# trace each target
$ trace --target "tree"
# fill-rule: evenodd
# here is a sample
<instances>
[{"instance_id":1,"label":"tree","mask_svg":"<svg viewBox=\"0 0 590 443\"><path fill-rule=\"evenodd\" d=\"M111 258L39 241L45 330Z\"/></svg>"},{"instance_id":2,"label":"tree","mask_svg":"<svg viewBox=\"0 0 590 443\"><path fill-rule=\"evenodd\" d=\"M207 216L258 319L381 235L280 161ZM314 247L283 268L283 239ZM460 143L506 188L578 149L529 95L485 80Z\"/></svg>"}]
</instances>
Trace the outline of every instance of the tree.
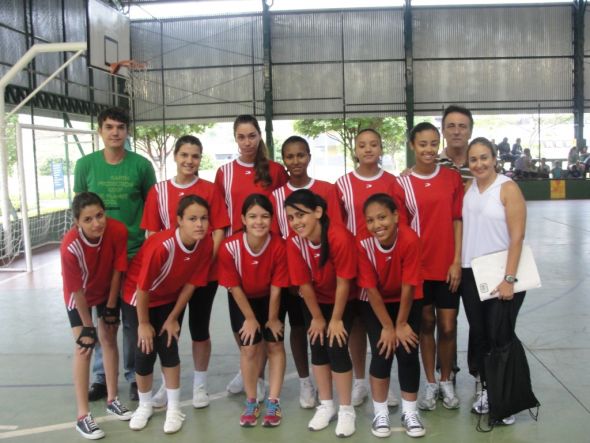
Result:
<instances>
[{"instance_id":1,"label":"tree","mask_svg":"<svg viewBox=\"0 0 590 443\"><path fill-rule=\"evenodd\" d=\"M406 123L403 117L364 117L360 118L337 119L317 120L313 119L303 120L299 120L294 123L294 130L298 133L313 138L325 133L328 137L342 145L345 151L351 159L354 159L354 138L360 130L370 128L379 132L382 136L384 153L392 154L397 151L405 147L406 133Z\"/></svg>"},{"instance_id":2,"label":"tree","mask_svg":"<svg viewBox=\"0 0 590 443\"><path fill-rule=\"evenodd\" d=\"M13 172L13 168L17 163L16 140L16 124L19 118L15 115L10 115L12 116L6 118L5 146L7 154L7 167L8 173L10 176Z\"/></svg>"},{"instance_id":3,"label":"tree","mask_svg":"<svg viewBox=\"0 0 590 443\"><path fill-rule=\"evenodd\" d=\"M174 140L184 135L193 135L200 134L214 125L212 124L169 124L165 125L140 125L135 127L135 141L138 149L147 154L156 166L159 179L165 179L165 166L167 158L173 150L174 146L173 144Z\"/></svg>"},{"instance_id":4,"label":"tree","mask_svg":"<svg viewBox=\"0 0 590 443\"><path fill-rule=\"evenodd\" d=\"M53 174L52 167L52 162L58 162L63 164L63 171L65 175L67 172L66 163L64 159L59 157L51 157L46 159L39 167L39 175L46 176L50 176ZM70 173L73 173L75 164L71 159L69 162L69 169Z\"/></svg>"}]
</instances>

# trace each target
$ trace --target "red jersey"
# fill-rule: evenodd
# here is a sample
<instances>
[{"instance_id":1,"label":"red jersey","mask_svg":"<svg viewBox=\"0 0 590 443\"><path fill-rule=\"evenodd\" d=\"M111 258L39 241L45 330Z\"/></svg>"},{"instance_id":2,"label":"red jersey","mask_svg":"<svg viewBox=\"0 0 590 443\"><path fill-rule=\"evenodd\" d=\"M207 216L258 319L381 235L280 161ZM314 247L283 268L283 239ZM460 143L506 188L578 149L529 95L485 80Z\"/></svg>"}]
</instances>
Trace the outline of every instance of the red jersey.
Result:
<instances>
[{"instance_id":1,"label":"red jersey","mask_svg":"<svg viewBox=\"0 0 590 443\"><path fill-rule=\"evenodd\" d=\"M403 200L403 191L393 175L381 169L378 174L370 178L360 176L356 171L352 171L341 177L336 181L338 196L344 211L346 220L346 226L353 235L360 233L366 233L366 225L364 217L363 208L364 203L372 194L383 193L390 195L398 208L400 224L406 222L406 213Z\"/></svg>"},{"instance_id":2,"label":"red jersey","mask_svg":"<svg viewBox=\"0 0 590 443\"><path fill-rule=\"evenodd\" d=\"M218 188L211 182L195 177L194 181L189 184L183 185L176 183L174 179L167 180L156 184L152 187L148 193L145 204L140 228L151 231L156 232L173 228L177 226L177 210L178 204L182 197L189 195L196 195L202 197L209 205L209 219L211 230L222 229L230 225L226 208Z\"/></svg>"},{"instance_id":3,"label":"red jersey","mask_svg":"<svg viewBox=\"0 0 590 443\"><path fill-rule=\"evenodd\" d=\"M437 165L435 170L430 176L424 176L413 173L405 177L399 177L398 179L405 193L404 198L408 214L409 224L421 239L422 246L423 280L433 280L442 281L446 280L448 270L454 259L455 245L453 221L462 219L463 185L460 174L453 170Z\"/></svg>"},{"instance_id":4,"label":"red jersey","mask_svg":"<svg viewBox=\"0 0 590 443\"><path fill-rule=\"evenodd\" d=\"M255 176L254 163L245 163L237 159L231 162L221 166L217 171L215 181L223 196L228 210L230 221L230 226L226 235L228 237L242 228L241 213L243 203L248 196L254 193L258 193L263 194L269 197L274 190L284 185L288 180L288 176L283 166L273 161L269 160L269 171L271 179L271 184L264 188L260 182L254 184Z\"/></svg>"},{"instance_id":5,"label":"red jersey","mask_svg":"<svg viewBox=\"0 0 590 443\"><path fill-rule=\"evenodd\" d=\"M269 295L271 285L277 287L289 287L285 246L283 241L279 236L270 234L261 250L257 253L253 252L247 244L246 233L240 232L224 240L219 249L219 284L228 288L240 286L248 298L258 298Z\"/></svg>"},{"instance_id":6,"label":"red jersey","mask_svg":"<svg viewBox=\"0 0 590 443\"><path fill-rule=\"evenodd\" d=\"M136 292L138 288L149 292L149 308L176 302L183 286L188 283L198 287L206 285L212 255L213 243L211 237L207 236L196 243L191 250L187 249L180 239L178 228L159 232L149 237L144 243L130 264L125 281L123 295L123 300L130 305L136 306Z\"/></svg>"},{"instance_id":7,"label":"red jersey","mask_svg":"<svg viewBox=\"0 0 590 443\"><path fill-rule=\"evenodd\" d=\"M308 189L323 198L327 203L327 213L331 223L343 223L342 211L341 210L335 185L324 181L312 179L309 184L301 188L296 188L288 183L272 192L271 199L274 209L274 215L271 228L272 232L278 233L285 239L293 232L288 222L284 203L287 197L297 190L302 189Z\"/></svg>"},{"instance_id":8,"label":"red jersey","mask_svg":"<svg viewBox=\"0 0 590 443\"><path fill-rule=\"evenodd\" d=\"M330 224L328 232L329 258L322 268L319 264L321 247L295 234L291 234L287 241L287 254L290 280L292 285L297 286L307 283L312 283L318 303L327 304L335 304L336 278L353 279L357 274L357 253L355 249L353 236L344 226L336 224ZM352 281L349 299L354 298L356 292Z\"/></svg>"},{"instance_id":9,"label":"red jersey","mask_svg":"<svg viewBox=\"0 0 590 443\"><path fill-rule=\"evenodd\" d=\"M360 300L369 301L366 288L377 288L385 303L400 302L402 284L410 285L415 287L414 300L423 298L421 271L421 249L420 241L415 232L405 225L398 225L397 237L392 247L388 249L384 249L373 235L357 236L357 247L359 254L359 258L357 284L362 288Z\"/></svg>"},{"instance_id":10,"label":"red jersey","mask_svg":"<svg viewBox=\"0 0 590 443\"><path fill-rule=\"evenodd\" d=\"M62 241L60 249L64 298L67 309L71 311L76 308L74 294L82 289L88 306L94 306L106 302L108 298L113 271L125 272L127 268L127 229L123 223L107 217L106 228L99 242L95 244L89 242L79 228L75 227L68 231Z\"/></svg>"}]
</instances>

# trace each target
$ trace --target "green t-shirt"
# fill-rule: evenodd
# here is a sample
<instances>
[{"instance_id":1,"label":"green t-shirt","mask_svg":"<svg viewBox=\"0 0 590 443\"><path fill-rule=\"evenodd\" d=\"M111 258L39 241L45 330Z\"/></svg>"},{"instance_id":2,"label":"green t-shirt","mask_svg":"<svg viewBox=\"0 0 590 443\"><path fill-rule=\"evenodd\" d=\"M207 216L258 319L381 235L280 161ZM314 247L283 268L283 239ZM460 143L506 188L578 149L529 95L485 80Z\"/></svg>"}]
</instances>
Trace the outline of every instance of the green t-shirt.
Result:
<instances>
[{"instance_id":1,"label":"green t-shirt","mask_svg":"<svg viewBox=\"0 0 590 443\"><path fill-rule=\"evenodd\" d=\"M145 199L149 190L156 182L155 171L150 161L135 152L125 151L125 156L120 163L113 165L107 163L104 158L103 149L87 155L77 161L74 174L74 193L93 192L99 195L105 203L107 214L125 224L128 230L128 256L133 257L139 249L145 238L145 232L140 227Z\"/></svg>"}]
</instances>

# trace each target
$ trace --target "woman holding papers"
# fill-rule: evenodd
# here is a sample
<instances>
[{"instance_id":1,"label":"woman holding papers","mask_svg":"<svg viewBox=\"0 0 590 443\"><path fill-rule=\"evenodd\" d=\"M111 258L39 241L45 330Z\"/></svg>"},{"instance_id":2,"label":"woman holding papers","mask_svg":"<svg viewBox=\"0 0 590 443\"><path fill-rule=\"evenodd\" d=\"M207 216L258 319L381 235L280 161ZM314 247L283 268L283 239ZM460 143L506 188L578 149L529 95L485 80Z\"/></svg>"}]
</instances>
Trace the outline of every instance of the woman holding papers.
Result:
<instances>
[{"instance_id":1,"label":"woman holding papers","mask_svg":"<svg viewBox=\"0 0 590 443\"><path fill-rule=\"evenodd\" d=\"M469 145L467 154L469 168L475 180L467 183L463 205L462 294L465 309L470 328L470 336L474 341L474 347L483 389L477 392L472 411L478 414L487 414L489 409L484 361L484 357L490 350L492 334L497 342L503 339L495 334L492 321L495 311L505 303L509 304L512 327L514 327L517 315L524 299L525 292L514 293L514 285L525 233L526 217L526 207L524 198L518 186L509 178L496 172L496 152L490 141L483 137L474 139ZM492 292L494 298L481 302L471 267L471 259L503 250L508 250L504 279ZM514 424L514 415L501 420L505 424ZM512 337L513 331L501 331L508 341Z\"/></svg>"}]
</instances>

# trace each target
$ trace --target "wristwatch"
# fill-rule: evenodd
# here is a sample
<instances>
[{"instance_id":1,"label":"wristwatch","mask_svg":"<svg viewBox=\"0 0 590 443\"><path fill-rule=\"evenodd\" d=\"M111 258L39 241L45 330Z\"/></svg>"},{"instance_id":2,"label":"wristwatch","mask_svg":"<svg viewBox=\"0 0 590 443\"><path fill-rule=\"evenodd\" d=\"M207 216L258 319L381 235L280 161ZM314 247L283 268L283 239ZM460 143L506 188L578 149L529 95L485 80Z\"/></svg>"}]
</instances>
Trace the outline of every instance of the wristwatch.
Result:
<instances>
[{"instance_id":1,"label":"wristwatch","mask_svg":"<svg viewBox=\"0 0 590 443\"><path fill-rule=\"evenodd\" d=\"M518 281L514 275L512 275L508 274L504 276L504 281L506 281L508 283L513 284Z\"/></svg>"}]
</instances>

